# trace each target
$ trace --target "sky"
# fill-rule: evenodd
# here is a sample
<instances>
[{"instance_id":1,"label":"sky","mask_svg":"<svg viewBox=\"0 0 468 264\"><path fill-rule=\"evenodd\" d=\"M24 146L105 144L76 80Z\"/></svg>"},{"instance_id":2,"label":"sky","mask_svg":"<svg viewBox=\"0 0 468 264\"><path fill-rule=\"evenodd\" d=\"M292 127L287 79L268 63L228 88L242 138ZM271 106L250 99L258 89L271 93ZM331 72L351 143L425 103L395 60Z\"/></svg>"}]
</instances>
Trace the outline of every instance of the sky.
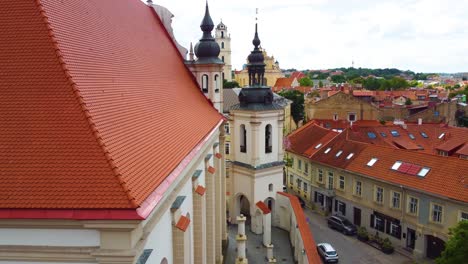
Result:
<instances>
[{"instance_id":1,"label":"sky","mask_svg":"<svg viewBox=\"0 0 468 264\"><path fill-rule=\"evenodd\" d=\"M354 67L371 68L395 68L420 72L468 72L468 0L282 0L208 0L211 16L216 26L222 20L231 36L232 61L233 69L241 69L248 55L253 48L252 41L254 34L256 8L258 8L258 24L261 46L278 61L282 69L295 68L299 70L351 67L354 60ZM174 15L172 24L177 41L187 49L192 41L195 44L203 35L199 26L204 14L205 0L153 0L154 3L168 8Z\"/></svg>"}]
</instances>

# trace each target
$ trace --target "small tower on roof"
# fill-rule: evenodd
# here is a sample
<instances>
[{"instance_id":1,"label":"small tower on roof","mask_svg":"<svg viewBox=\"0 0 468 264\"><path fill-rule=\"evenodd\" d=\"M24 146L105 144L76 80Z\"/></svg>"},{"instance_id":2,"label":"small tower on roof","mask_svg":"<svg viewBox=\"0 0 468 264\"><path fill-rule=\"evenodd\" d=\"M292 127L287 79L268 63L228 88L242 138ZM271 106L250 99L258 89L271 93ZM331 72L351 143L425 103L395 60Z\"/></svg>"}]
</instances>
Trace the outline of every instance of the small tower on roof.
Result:
<instances>
[{"instance_id":1,"label":"small tower on roof","mask_svg":"<svg viewBox=\"0 0 468 264\"><path fill-rule=\"evenodd\" d=\"M276 193L282 191L283 181L283 147L282 149L285 104L280 103L281 97L274 95L270 87L266 87L264 77L265 67L264 56L260 47L260 40L258 36L258 27L256 23L255 28L255 35L253 41L254 49L248 57L249 87L245 87L238 93L239 104L233 105L230 109L230 116L232 176L230 178L229 191L232 195L229 200L230 212L234 215L244 214L250 218L252 232L259 234L263 233L270 224L262 222L262 211L257 204L266 204L274 216L275 208ZM274 217L273 222L278 222Z\"/></svg>"},{"instance_id":2,"label":"small tower on roof","mask_svg":"<svg viewBox=\"0 0 468 264\"><path fill-rule=\"evenodd\" d=\"M222 77L224 62L218 57L220 53L220 47L211 34L214 28L214 24L211 18L209 11L208 3L206 1L205 14L200 25L200 27L203 33L202 38L198 41L194 47L195 60L191 49L190 55L190 59L185 63L194 75L198 82L205 96L212 102L214 106L219 112L223 112L223 81Z\"/></svg>"},{"instance_id":3,"label":"small tower on roof","mask_svg":"<svg viewBox=\"0 0 468 264\"><path fill-rule=\"evenodd\" d=\"M228 32L227 26L222 21L216 26L215 35L215 39L221 49L219 56L219 57L225 64L223 72L223 79L227 80L228 81L232 81L232 74L231 51L231 40L230 35Z\"/></svg>"}]
</instances>

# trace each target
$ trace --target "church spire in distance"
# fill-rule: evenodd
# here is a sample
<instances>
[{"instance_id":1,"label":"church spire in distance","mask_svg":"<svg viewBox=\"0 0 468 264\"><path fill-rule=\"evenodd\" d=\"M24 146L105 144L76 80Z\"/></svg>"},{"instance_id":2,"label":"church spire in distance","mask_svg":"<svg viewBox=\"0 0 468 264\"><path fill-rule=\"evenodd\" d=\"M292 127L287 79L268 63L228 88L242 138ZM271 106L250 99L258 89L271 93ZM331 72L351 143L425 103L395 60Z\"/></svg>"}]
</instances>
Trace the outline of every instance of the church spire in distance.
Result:
<instances>
[{"instance_id":1,"label":"church spire in distance","mask_svg":"<svg viewBox=\"0 0 468 264\"><path fill-rule=\"evenodd\" d=\"M254 46L254 50L250 54L248 57L248 65L249 82L249 86L253 87L254 86L265 86L264 74L265 70L265 66L263 53L259 47L261 42L258 35L258 26L256 21L255 26L255 31L254 38L252 42ZM258 9L257 7L256 12L258 16Z\"/></svg>"}]
</instances>

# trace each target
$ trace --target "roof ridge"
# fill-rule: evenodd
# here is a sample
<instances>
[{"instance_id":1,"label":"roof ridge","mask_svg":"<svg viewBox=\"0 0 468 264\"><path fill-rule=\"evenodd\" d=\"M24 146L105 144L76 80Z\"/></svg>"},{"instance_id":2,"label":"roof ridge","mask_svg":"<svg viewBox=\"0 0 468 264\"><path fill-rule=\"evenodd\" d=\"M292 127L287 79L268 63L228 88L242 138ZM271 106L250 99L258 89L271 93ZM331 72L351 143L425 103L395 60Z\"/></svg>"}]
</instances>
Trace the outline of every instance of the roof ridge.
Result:
<instances>
[{"instance_id":1,"label":"roof ridge","mask_svg":"<svg viewBox=\"0 0 468 264\"><path fill-rule=\"evenodd\" d=\"M42 16L44 22L49 32L49 36L52 43L54 47L57 58L72 89L74 94L78 101L84 115L98 144L104 152L104 155L114 175L117 179L119 183L126 195L131 205L135 207L139 207L138 206L135 201L135 197L131 196L129 188L126 186L126 182L122 178L122 176L117 166L114 161L111 157L109 151L104 142L98 130L89 113L89 109L87 108L82 96L76 84L73 80L72 77L61 52L56 38L51 25L46 14L46 12L41 0L35 0L36 3L39 10L40 16Z\"/></svg>"}]
</instances>

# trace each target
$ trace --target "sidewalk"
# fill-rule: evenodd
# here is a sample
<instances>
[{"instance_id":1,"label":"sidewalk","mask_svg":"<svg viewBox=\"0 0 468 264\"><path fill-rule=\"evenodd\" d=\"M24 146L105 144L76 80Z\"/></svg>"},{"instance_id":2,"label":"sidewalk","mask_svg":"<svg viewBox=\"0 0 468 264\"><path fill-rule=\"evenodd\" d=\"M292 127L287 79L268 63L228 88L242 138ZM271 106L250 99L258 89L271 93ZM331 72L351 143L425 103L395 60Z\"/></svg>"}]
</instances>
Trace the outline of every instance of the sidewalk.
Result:
<instances>
[{"instance_id":1,"label":"sidewalk","mask_svg":"<svg viewBox=\"0 0 468 264\"><path fill-rule=\"evenodd\" d=\"M289 233L286 231L272 226L272 242L274 246L274 255L277 259L277 263L294 263L292 250L289 238ZM247 253L246 253L249 264L266 264L266 248L262 245L263 236L252 233L249 226L246 226L247 244ZM237 246L235 238L237 231L237 225L231 225L229 228L229 233L228 238L229 242L224 264L234 264L237 254Z\"/></svg>"}]
</instances>

